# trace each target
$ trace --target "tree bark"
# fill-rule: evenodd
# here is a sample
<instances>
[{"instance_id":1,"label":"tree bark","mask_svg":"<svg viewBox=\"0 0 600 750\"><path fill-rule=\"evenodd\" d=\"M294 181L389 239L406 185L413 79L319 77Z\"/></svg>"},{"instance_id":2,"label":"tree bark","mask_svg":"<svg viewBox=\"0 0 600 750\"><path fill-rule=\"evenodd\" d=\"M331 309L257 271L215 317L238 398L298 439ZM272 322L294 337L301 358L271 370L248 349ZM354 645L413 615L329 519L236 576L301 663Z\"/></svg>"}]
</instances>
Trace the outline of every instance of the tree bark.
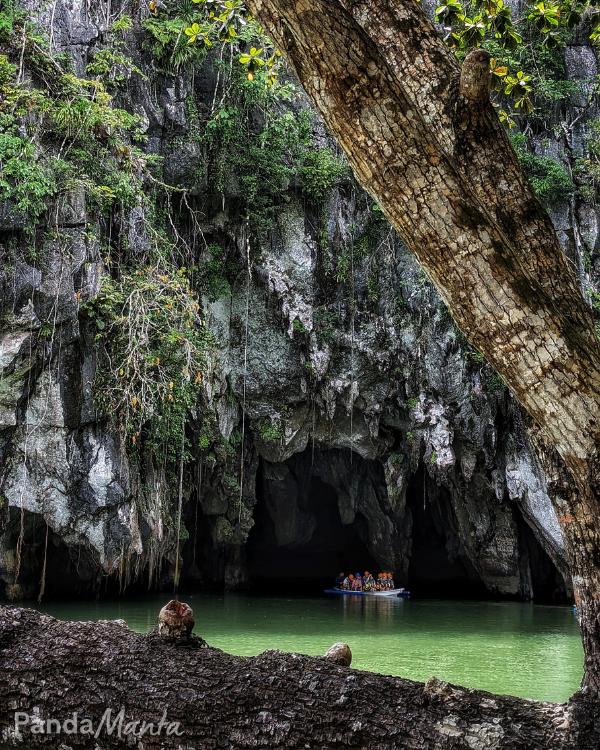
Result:
<instances>
[{"instance_id":1,"label":"tree bark","mask_svg":"<svg viewBox=\"0 0 600 750\"><path fill-rule=\"evenodd\" d=\"M372 194L435 284L460 328L496 369L540 429L547 445L558 454L568 469L571 488L564 487L554 500L565 534L583 632L585 651L585 684L600 691L600 349L591 314L547 214L531 190L488 98L489 78L487 54L479 49L468 55L461 69L416 0L248 0L250 7L286 55L305 90L346 153L359 182Z\"/></svg>"},{"instance_id":2,"label":"tree bark","mask_svg":"<svg viewBox=\"0 0 600 750\"><path fill-rule=\"evenodd\" d=\"M44 721L53 717L61 722L77 713L79 726L85 717L97 728L107 707L115 718L123 706L122 730L129 721L159 722L165 710L167 722L179 722L181 736L146 735L138 739L137 750L152 748L183 748L187 750L217 748L347 748L435 750L518 750L596 749L600 740L600 705L581 693L565 705L530 701L459 688L432 678L426 684L349 669L328 659L270 651L253 658L235 657L205 646L200 639L183 645L181 639L165 639L156 634L139 635L118 622L79 623L61 622L32 610L0 607L0 747L124 748L128 735L102 732L95 741L85 734L32 733L32 724L22 727L20 738L14 734L15 712Z\"/></svg>"}]
</instances>

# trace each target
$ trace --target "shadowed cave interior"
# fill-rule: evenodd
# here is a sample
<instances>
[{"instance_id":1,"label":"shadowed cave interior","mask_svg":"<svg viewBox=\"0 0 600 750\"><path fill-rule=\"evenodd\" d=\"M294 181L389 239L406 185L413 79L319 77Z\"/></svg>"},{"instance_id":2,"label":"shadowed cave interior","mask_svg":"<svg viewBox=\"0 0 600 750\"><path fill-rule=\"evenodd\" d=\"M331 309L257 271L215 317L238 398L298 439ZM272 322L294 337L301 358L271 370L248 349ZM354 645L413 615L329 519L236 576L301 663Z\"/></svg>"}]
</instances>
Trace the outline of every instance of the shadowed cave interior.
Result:
<instances>
[{"instance_id":1,"label":"shadowed cave interior","mask_svg":"<svg viewBox=\"0 0 600 750\"><path fill-rule=\"evenodd\" d=\"M388 496L381 462L367 460L343 450L307 451L279 464L261 461L257 479L257 504L254 511L254 524L246 547L249 590L282 593L290 590L316 594L329 587L338 572L394 570L396 584L409 588L415 596L449 598L494 598L498 596L472 563L473 549L468 553L461 538L453 501L447 489L434 485L422 467L410 478L405 506L393 507ZM519 551L519 562L515 574L522 577L521 593L511 598L533 598L539 602L566 601L565 587L561 576L516 507L512 510Z\"/></svg>"},{"instance_id":2,"label":"shadowed cave interior","mask_svg":"<svg viewBox=\"0 0 600 750\"><path fill-rule=\"evenodd\" d=\"M317 477L312 477L308 485L308 492L299 504L302 518L298 536L283 544L277 542L281 537L272 514L274 500L267 485L255 513L255 523L248 542L248 565L250 584L253 589L285 590L290 586L296 589L317 592L332 585L332 578L340 571L377 570L378 563L367 547L368 527L366 519L359 513L352 524L343 524L339 513L337 493L334 488Z\"/></svg>"},{"instance_id":3,"label":"shadowed cave interior","mask_svg":"<svg viewBox=\"0 0 600 750\"><path fill-rule=\"evenodd\" d=\"M68 546L59 535L50 529L40 515L27 510L11 509L7 527L8 549L15 550L9 559L3 561L7 571L0 578L0 600L6 598L8 588L12 586L12 582L18 577L18 589L28 598L37 597L43 588L44 599L59 599L82 595L89 596L96 590L99 579L88 549L81 545Z\"/></svg>"}]
</instances>

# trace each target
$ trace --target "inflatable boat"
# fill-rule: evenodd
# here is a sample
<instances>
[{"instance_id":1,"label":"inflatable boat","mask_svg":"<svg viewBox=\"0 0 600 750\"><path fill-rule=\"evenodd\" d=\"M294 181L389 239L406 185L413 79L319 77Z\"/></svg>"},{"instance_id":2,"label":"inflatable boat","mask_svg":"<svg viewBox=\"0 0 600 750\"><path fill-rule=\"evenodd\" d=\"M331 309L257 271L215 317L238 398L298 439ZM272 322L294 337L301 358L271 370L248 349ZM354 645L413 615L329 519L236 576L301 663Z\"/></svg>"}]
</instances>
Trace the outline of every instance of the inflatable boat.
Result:
<instances>
[{"instance_id":1,"label":"inflatable boat","mask_svg":"<svg viewBox=\"0 0 600 750\"><path fill-rule=\"evenodd\" d=\"M336 588L331 588L324 591L325 594L341 595L346 596L378 597L395 598L410 598L410 592L403 588L379 591L355 591Z\"/></svg>"}]
</instances>

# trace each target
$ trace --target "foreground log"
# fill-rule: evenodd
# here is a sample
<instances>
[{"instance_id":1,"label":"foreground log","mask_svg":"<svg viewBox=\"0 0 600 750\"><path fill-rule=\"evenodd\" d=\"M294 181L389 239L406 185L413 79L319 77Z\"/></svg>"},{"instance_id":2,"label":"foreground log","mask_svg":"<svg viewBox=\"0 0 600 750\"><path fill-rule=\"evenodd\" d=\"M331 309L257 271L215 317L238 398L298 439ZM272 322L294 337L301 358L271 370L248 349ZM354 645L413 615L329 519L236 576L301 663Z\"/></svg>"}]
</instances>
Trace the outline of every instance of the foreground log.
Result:
<instances>
[{"instance_id":1,"label":"foreground log","mask_svg":"<svg viewBox=\"0 0 600 750\"><path fill-rule=\"evenodd\" d=\"M236 657L199 645L202 641L163 638L157 632L142 636L115 622L83 623L61 622L32 610L0 607L0 726L3 748L17 747L122 748L141 727L128 722L151 721L161 734L145 734L129 745L138 748L272 748L377 748L446 749L594 750L600 746L600 714L597 702L580 693L565 705L535 702L458 688L434 679L424 684L350 669L326 659L270 651L253 658ZM78 729L100 730L97 739L87 734L39 733L48 718L63 722L75 713ZM108 708L116 724L111 735L107 735L105 713ZM16 711L22 737L14 735Z\"/></svg>"}]
</instances>

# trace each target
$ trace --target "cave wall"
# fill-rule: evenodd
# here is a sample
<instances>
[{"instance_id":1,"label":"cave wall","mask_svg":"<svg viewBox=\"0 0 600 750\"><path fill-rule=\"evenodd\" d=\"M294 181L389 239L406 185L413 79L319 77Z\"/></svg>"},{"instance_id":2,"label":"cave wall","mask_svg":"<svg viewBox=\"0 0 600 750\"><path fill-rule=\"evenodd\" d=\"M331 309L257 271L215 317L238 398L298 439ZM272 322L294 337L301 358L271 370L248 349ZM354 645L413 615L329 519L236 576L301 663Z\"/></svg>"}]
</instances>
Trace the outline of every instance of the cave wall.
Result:
<instances>
[{"instance_id":1,"label":"cave wall","mask_svg":"<svg viewBox=\"0 0 600 750\"><path fill-rule=\"evenodd\" d=\"M141 115L149 150L164 157L164 179L185 186L202 214L201 231L226 240L241 272L230 279L231 294L202 305L220 348L204 385L203 408L211 410L224 442L241 435L228 458L198 450L185 468L183 487L184 579L191 585L244 587L252 576L247 546L267 476L277 543L305 538L312 522L298 502L309 455L313 476L335 491L341 523L350 527L360 515L364 544L376 562L409 581L415 494L424 488L429 501L453 527L446 552L486 593L530 597L533 579L549 566L566 575L562 536L520 410L491 370L474 357L428 280L392 230L380 235L374 252L366 258L356 253L350 278L337 282L328 271L342 252L353 255L357 228L368 224L370 199L350 183L333 190L322 206L310 205L293 189L266 242L252 260L247 286L244 220L237 209L240 188L229 184L219 196L193 167L205 157L193 137L190 99L201 113L214 96L215 74L208 69L153 76L151 86L131 81L120 103ZM0 574L5 596L37 595L40 571L15 569L15 528L24 516L35 515L50 528L53 540L85 554L87 590L94 591L107 576L126 586L148 578L158 587L172 576L176 543L162 518L167 495L164 476L143 457L130 461L120 438L93 406L94 346L80 320L79 304L94 296L104 269L98 239L88 229L94 222L80 193L63 197L56 211L57 231L36 263L24 253L0 269L2 312L0 325ZM31 16L52 32L55 50L68 52L79 75L119 10L119 3L56 0L51 9L26 0ZM566 250L578 266L583 286L589 285L598 261L598 216L593 206L575 197L554 209L552 215ZM536 142L540 153L556 153L571 167L583 152L586 122L597 113L588 101L574 99L567 108L548 113L546 128ZM579 39L564 52L571 78L592 78L597 70L595 53ZM139 31L132 31L127 45L142 69L150 69ZM1 212L0 237L19 237L23 228L10 212ZM138 207L124 218L134 244L144 242ZM40 327L50 315L55 323L53 338L44 341ZM137 19L149 11L123 1L122 6ZM38 554L21 557L21 565L40 566ZM328 138L317 121L314 136L318 143ZM533 541L546 556L536 565ZM555 122L567 123L557 139ZM370 282L376 269L376 294Z\"/></svg>"},{"instance_id":2,"label":"cave wall","mask_svg":"<svg viewBox=\"0 0 600 750\"><path fill-rule=\"evenodd\" d=\"M346 449L325 449L310 447L282 462L260 461L257 474L256 503L244 561L251 590L302 588L314 592L331 585L334 572L394 570L396 583L422 595L467 598L493 594L548 601L564 601L568 595L568 584L541 545L516 503L476 511L457 502L450 490L435 481L421 463L408 482L403 503L391 503L382 461L364 458ZM475 516L480 532L476 533Z\"/></svg>"}]
</instances>

